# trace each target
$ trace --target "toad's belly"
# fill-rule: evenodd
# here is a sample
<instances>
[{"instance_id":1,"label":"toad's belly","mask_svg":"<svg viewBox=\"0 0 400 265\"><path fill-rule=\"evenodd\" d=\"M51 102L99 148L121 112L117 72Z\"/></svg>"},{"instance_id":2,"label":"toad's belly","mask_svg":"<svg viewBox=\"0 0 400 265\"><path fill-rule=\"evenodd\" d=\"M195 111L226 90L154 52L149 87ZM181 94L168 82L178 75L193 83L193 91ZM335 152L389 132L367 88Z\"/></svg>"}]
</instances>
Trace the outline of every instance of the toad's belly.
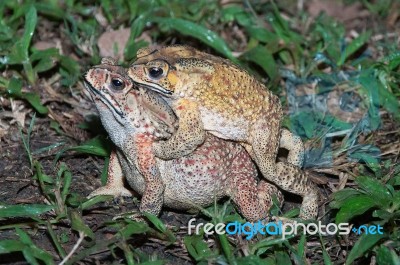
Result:
<instances>
[{"instance_id":1,"label":"toad's belly","mask_svg":"<svg viewBox=\"0 0 400 265\"><path fill-rule=\"evenodd\" d=\"M163 182L166 186L164 192L164 205L165 205L171 208L188 210L186 209L195 209L198 207L204 207L209 205L226 195L226 191L225 182L220 175L216 173L197 170L198 172L193 168L193 171L189 171L181 165L175 163L171 163L171 161L163 161L159 160L159 168L162 173Z\"/></svg>"},{"instance_id":2,"label":"toad's belly","mask_svg":"<svg viewBox=\"0 0 400 265\"><path fill-rule=\"evenodd\" d=\"M257 174L249 156L242 146L232 142L219 139L211 135L208 135L205 142L190 155L180 158L172 160L167 160L157 159L157 164L162 180L165 185L164 196L164 205L176 209L195 209L199 206L204 207L229 194L229 184L234 174L242 173L253 177ZM142 195L145 189L145 183L142 175L137 171L136 167L121 156L119 156L123 171L131 188Z\"/></svg>"},{"instance_id":3,"label":"toad's belly","mask_svg":"<svg viewBox=\"0 0 400 265\"><path fill-rule=\"evenodd\" d=\"M197 170L195 165L190 165L194 160L183 158L182 159L165 161L157 158L157 162L163 183L165 184L165 188L163 196L163 204L168 207L181 210L196 209L207 206L226 195L225 177L221 173L226 173L228 165L220 165L218 167L210 162L196 161L199 167ZM130 187L142 196L145 189L145 182L143 176L137 171L136 167L129 165L125 159L121 164L125 175ZM192 167L193 171L188 168ZM208 170L203 170L208 167Z\"/></svg>"},{"instance_id":4,"label":"toad's belly","mask_svg":"<svg viewBox=\"0 0 400 265\"><path fill-rule=\"evenodd\" d=\"M235 141L246 141L248 137L247 132L248 132L249 122L243 117L226 117L226 115L222 115L206 108L200 106L201 118L204 125L204 129L210 133L218 137L223 139L227 139Z\"/></svg>"}]
</instances>

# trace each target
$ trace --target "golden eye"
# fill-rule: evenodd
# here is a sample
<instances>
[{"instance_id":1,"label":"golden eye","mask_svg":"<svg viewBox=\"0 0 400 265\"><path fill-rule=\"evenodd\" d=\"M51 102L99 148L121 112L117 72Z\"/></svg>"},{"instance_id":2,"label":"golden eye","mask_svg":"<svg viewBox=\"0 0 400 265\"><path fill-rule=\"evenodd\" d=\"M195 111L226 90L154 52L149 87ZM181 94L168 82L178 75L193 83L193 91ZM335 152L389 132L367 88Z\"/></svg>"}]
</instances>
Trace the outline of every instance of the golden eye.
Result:
<instances>
[{"instance_id":1,"label":"golden eye","mask_svg":"<svg viewBox=\"0 0 400 265\"><path fill-rule=\"evenodd\" d=\"M121 79L115 78L111 80L112 85L115 90L123 90L125 88L125 84Z\"/></svg>"},{"instance_id":2,"label":"golden eye","mask_svg":"<svg viewBox=\"0 0 400 265\"><path fill-rule=\"evenodd\" d=\"M160 78L163 74L164 72L162 68L158 67L152 67L150 68L149 69L149 76L154 79Z\"/></svg>"}]
</instances>

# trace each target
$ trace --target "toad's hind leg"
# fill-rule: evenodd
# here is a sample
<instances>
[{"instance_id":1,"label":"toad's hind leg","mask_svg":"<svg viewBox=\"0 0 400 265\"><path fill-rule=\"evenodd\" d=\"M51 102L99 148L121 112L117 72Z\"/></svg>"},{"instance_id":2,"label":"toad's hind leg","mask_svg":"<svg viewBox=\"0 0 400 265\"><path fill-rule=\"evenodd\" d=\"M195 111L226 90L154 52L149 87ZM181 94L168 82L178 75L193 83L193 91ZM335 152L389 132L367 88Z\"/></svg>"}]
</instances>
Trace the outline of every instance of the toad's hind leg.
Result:
<instances>
[{"instance_id":1,"label":"toad's hind leg","mask_svg":"<svg viewBox=\"0 0 400 265\"><path fill-rule=\"evenodd\" d=\"M227 184L228 188L227 190L228 194L237 206L242 215L249 221L252 222L265 219L268 215L269 210L273 204L273 196L276 196L280 207L283 202L283 196L277 187L262 180L258 184L255 176L257 173L249 158L241 159L242 155L247 155L245 152L234 159L230 173L231 177L227 179L228 183Z\"/></svg>"},{"instance_id":2,"label":"toad's hind leg","mask_svg":"<svg viewBox=\"0 0 400 265\"><path fill-rule=\"evenodd\" d=\"M281 131L280 142L280 146L278 147L286 149L289 151L288 155L287 160L289 163L299 167L302 167L304 159L304 145L300 137L291 133L291 132L286 129L282 129Z\"/></svg>"},{"instance_id":3,"label":"toad's hind leg","mask_svg":"<svg viewBox=\"0 0 400 265\"><path fill-rule=\"evenodd\" d=\"M277 150L280 137L280 133L279 124L273 124L265 122L260 122L251 128L250 138L255 160L261 172L266 179L273 182L284 190L303 196L303 201L301 207L299 217L305 219L316 218L318 207L318 194L317 189L313 183L309 180L309 176L298 167L289 163L284 163L282 162L276 163ZM270 121L274 119L269 119Z\"/></svg>"},{"instance_id":4,"label":"toad's hind leg","mask_svg":"<svg viewBox=\"0 0 400 265\"><path fill-rule=\"evenodd\" d=\"M276 164L277 173L276 173L279 183L278 185L285 190L303 196L303 201L300 210L299 218L306 219L316 218L318 211L318 190L315 185L310 179L308 172L302 170L298 167L288 163L280 162Z\"/></svg>"}]
</instances>

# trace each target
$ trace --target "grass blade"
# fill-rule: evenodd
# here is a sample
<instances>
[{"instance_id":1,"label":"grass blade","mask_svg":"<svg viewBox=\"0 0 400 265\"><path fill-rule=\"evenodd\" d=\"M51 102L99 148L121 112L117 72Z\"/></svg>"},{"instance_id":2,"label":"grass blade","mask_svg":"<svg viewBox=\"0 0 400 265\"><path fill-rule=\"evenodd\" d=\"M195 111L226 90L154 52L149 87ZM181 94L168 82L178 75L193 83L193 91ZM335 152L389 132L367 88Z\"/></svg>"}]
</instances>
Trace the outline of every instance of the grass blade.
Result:
<instances>
[{"instance_id":1,"label":"grass blade","mask_svg":"<svg viewBox=\"0 0 400 265\"><path fill-rule=\"evenodd\" d=\"M0 206L0 218L17 217L32 216L36 216L44 213L54 209L54 207L50 205L34 204L26 204L22 205L4 205Z\"/></svg>"},{"instance_id":2,"label":"grass blade","mask_svg":"<svg viewBox=\"0 0 400 265\"><path fill-rule=\"evenodd\" d=\"M367 251L372 248L375 244L386 236L385 234L362 234L361 236L355 244L347 257L345 265L346 264L353 264L353 263L356 259L360 257Z\"/></svg>"},{"instance_id":3,"label":"grass blade","mask_svg":"<svg viewBox=\"0 0 400 265\"><path fill-rule=\"evenodd\" d=\"M153 20L153 21L167 26L180 32L181 34L190 36L200 40L234 62L239 62L232 54L229 48L225 42L222 38L218 36L218 34L213 31L202 26L186 20L175 18L157 18Z\"/></svg>"},{"instance_id":4,"label":"grass blade","mask_svg":"<svg viewBox=\"0 0 400 265\"><path fill-rule=\"evenodd\" d=\"M361 195L359 196L353 197L347 200L343 205L339 211L336 216L336 223L343 223L358 215L362 214L371 208L376 206L376 200L367 195Z\"/></svg>"}]
</instances>

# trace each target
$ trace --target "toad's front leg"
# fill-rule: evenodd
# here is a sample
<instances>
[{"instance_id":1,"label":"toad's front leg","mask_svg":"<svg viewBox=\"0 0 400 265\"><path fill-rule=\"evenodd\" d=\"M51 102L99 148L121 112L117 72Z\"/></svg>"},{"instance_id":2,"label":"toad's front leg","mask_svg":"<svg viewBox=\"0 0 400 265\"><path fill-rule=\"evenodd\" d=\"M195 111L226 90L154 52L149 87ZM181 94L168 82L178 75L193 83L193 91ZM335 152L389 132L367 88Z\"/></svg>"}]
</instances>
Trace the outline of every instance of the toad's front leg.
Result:
<instances>
[{"instance_id":1,"label":"toad's front leg","mask_svg":"<svg viewBox=\"0 0 400 265\"><path fill-rule=\"evenodd\" d=\"M196 103L183 99L182 99L173 104L173 108L179 119L179 126L176 132L168 140L155 142L153 145L154 154L158 157L165 160L169 160L182 157L191 153L200 145L205 141L205 132L198 108Z\"/></svg>"},{"instance_id":2,"label":"toad's front leg","mask_svg":"<svg viewBox=\"0 0 400 265\"><path fill-rule=\"evenodd\" d=\"M122 170L116 151L113 151L110 156L108 171L107 181L106 185L97 189L91 193L88 197L89 198L100 195L111 195L115 197L123 196L127 196L131 197L132 193L124 187L124 176Z\"/></svg>"},{"instance_id":3,"label":"toad's front leg","mask_svg":"<svg viewBox=\"0 0 400 265\"><path fill-rule=\"evenodd\" d=\"M163 198L165 186L161 178L161 175L157 165L155 157L152 150L152 145L153 141L143 141L147 136L140 136L131 141L129 141L126 146L126 150L129 152L137 152L128 155L128 157L137 157L136 165L137 165L139 171L142 175L144 179L145 184L145 188L141 199L141 203L139 209L141 212L145 212L157 215L160 213L162 206L163 202Z\"/></svg>"}]
</instances>

